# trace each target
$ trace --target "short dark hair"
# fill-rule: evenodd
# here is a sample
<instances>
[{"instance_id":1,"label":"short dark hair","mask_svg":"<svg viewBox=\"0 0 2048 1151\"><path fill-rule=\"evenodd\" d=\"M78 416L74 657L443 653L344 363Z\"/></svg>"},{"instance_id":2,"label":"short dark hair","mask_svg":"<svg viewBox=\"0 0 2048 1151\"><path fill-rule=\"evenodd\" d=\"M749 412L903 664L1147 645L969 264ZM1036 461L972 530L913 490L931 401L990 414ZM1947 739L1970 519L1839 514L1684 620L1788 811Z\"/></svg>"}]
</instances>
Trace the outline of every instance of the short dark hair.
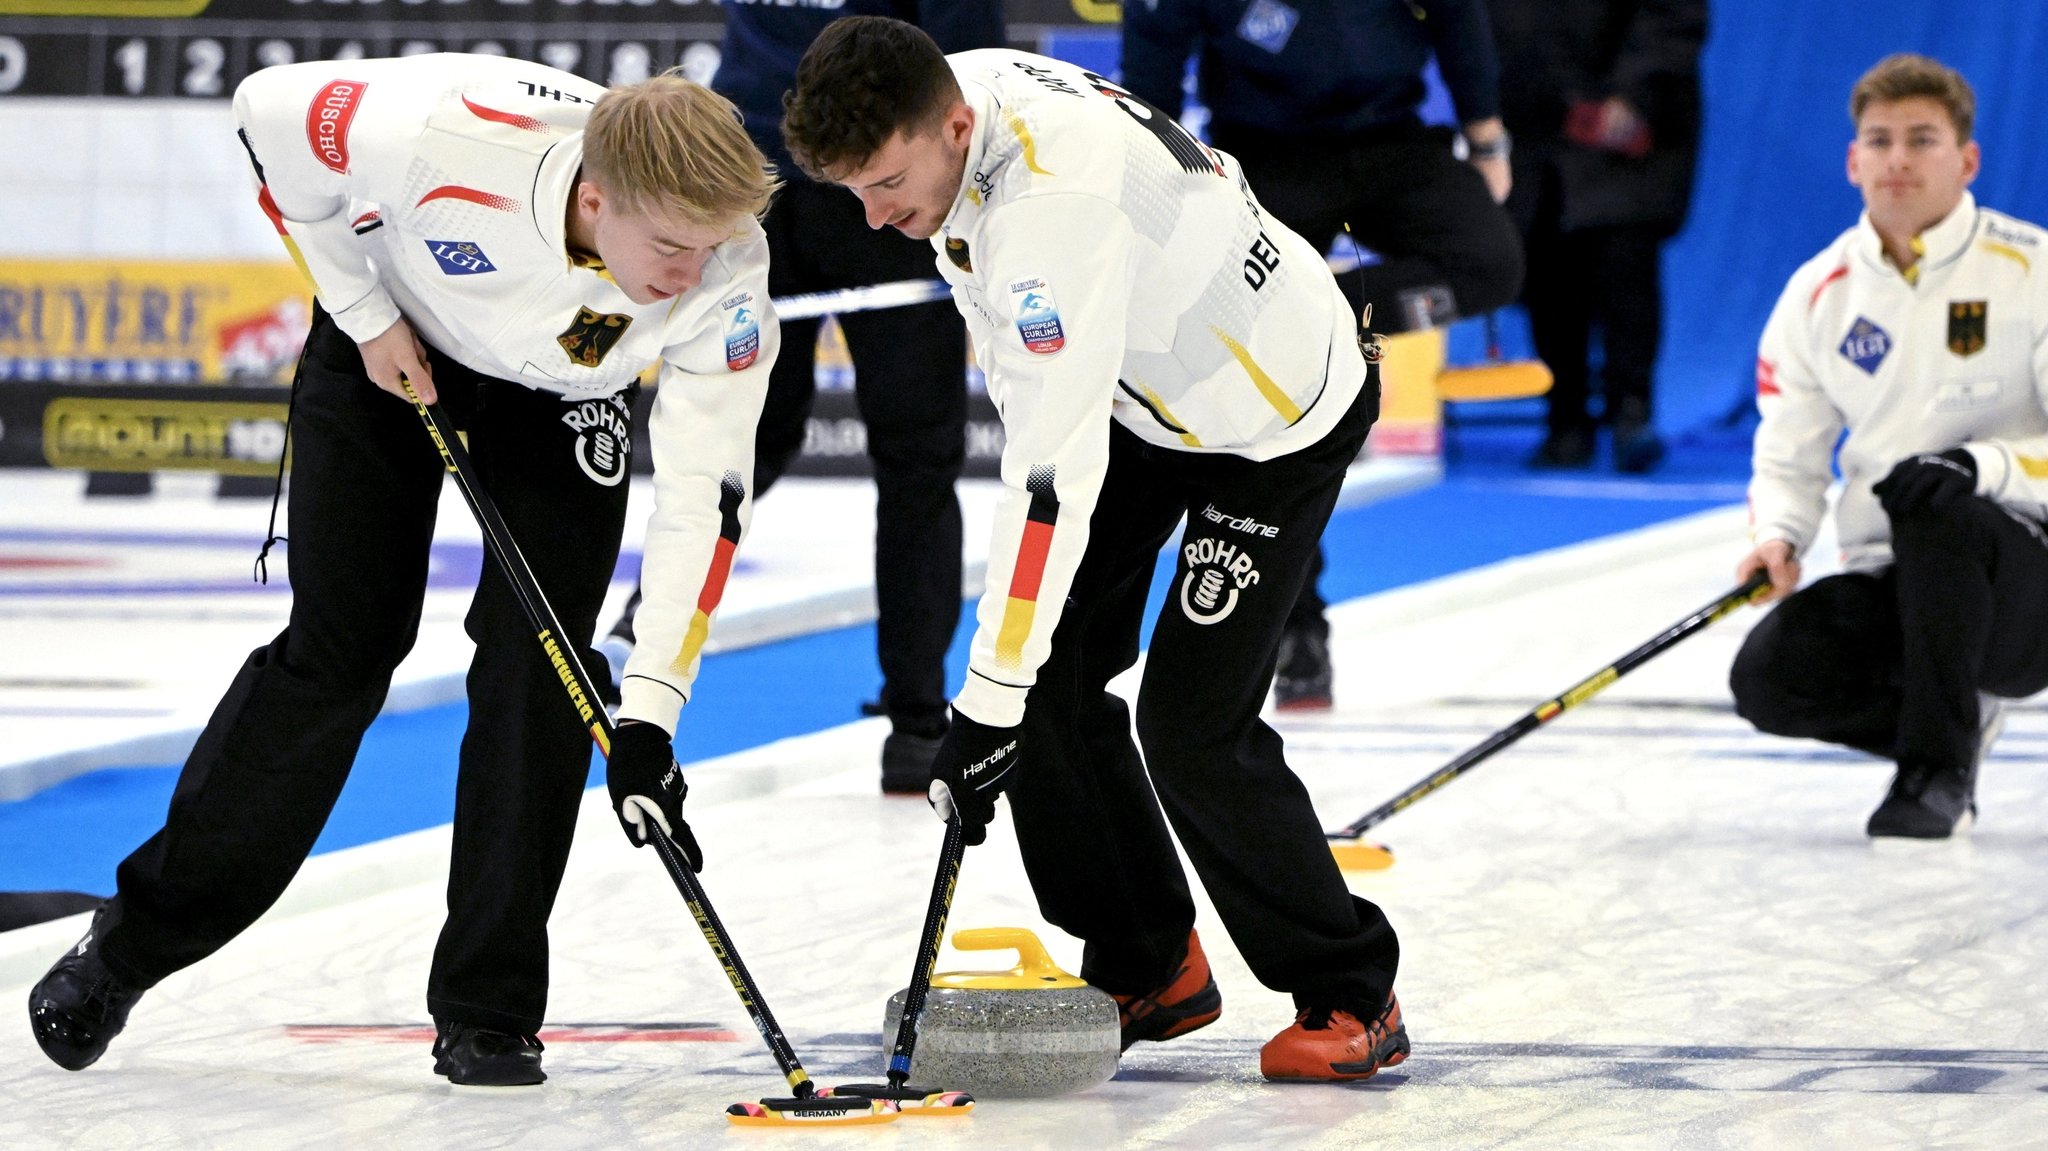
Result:
<instances>
[{"instance_id":1,"label":"short dark hair","mask_svg":"<svg viewBox=\"0 0 2048 1151\"><path fill-rule=\"evenodd\" d=\"M1974 92L1966 80L1956 71L1927 56L1909 53L1899 53L1884 58L1861 77L1852 90L1850 108L1853 123L1859 124L1865 109L1875 103L1892 103L1911 98L1929 98L1941 105L1955 128L1959 145L1972 139L1975 104Z\"/></svg>"},{"instance_id":2,"label":"short dark hair","mask_svg":"<svg viewBox=\"0 0 2048 1151\"><path fill-rule=\"evenodd\" d=\"M813 43L799 63L794 90L784 96L783 139L797 165L814 179L829 180L832 173L861 167L899 130L913 136L935 125L962 95L942 50L928 34L911 24L885 17L855 16L832 21Z\"/></svg>"}]
</instances>

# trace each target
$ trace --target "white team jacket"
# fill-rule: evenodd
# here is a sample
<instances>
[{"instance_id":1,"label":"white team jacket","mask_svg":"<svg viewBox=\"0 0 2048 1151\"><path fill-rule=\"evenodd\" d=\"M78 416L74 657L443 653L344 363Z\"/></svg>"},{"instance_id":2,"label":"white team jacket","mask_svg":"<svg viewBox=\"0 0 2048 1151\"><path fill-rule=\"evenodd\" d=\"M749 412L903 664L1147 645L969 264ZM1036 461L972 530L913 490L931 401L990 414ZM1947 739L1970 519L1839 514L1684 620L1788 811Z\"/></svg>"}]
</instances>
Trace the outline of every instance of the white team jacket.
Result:
<instances>
[{"instance_id":1,"label":"white team jacket","mask_svg":"<svg viewBox=\"0 0 2048 1151\"><path fill-rule=\"evenodd\" d=\"M1835 515L1845 569L1878 569L1890 563L1889 520L1871 490L1902 457L1965 446L1978 465L1977 493L2037 520L2048 515L2048 248L2042 229L1978 206L1967 192L1954 212L1918 237L1924 248L1916 284L1887 262L1867 215L1793 275L1765 327L1756 368L1761 424L1755 436L1750 502L1753 540L1783 539L1803 554L1821 522L1837 439L1844 486Z\"/></svg>"},{"instance_id":2,"label":"white team jacket","mask_svg":"<svg viewBox=\"0 0 2048 1151\"><path fill-rule=\"evenodd\" d=\"M656 471L656 506L648 530L635 652L618 716L655 722L672 732L697 670L699 651L750 510L754 431L779 343L779 327L768 298L766 239L755 222L712 254L699 287L673 300L637 306L600 271L574 264L566 251L565 212L581 165L582 123L605 89L565 72L499 57L443 54L390 59L313 62L268 68L248 76L234 95L234 114L258 175L260 201L339 326L358 342L377 336L402 315L426 343L485 375L562 395L564 422L608 420L621 448L631 439L609 398L659 362L660 384L647 436ZM600 482L625 482L620 467L592 475Z\"/></svg>"},{"instance_id":3,"label":"white team jacket","mask_svg":"<svg viewBox=\"0 0 2048 1151\"><path fill-rule=\"evenodd\" d=\"M1088 525L1107 463L1111 418L1148 442L1177 450L1270 459L1319 442L1354 401L1366 377L1354 320L1319 251L1260 210L1229 155L1213 151L1106 80L1065 62L993 48L949 56L975 118L960 196L933 242L939 267L969 328L1008 438L1000 471L1007 490L999 504L967 682L955 705L975 720L1002 727L1017 724L1087 542Z\"/></svg>"}]
</instances>

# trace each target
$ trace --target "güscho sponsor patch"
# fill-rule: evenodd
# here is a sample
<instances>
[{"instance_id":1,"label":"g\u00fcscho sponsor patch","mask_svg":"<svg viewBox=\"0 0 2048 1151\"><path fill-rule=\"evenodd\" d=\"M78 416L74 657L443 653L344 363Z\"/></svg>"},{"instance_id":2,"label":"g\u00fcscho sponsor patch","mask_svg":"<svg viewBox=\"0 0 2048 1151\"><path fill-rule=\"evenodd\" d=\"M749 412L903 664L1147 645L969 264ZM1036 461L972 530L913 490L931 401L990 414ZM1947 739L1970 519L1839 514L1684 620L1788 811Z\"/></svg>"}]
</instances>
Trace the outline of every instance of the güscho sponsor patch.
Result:
<instances>
[{"instance_id":1,"label":"g\u00fcscho sponsor patch","mask_svg":"<svg viewBox=\"0 0 2048 1151\"><path fill-rule=\"evenodd\" d=\"M1027 351L1041 355L1055 354L1064 347L1064 332L1055 298L1048 282L1043 277L1030 277L1009 283L1008 288L1012 312L1017 329Z\"/></svg>"},{"instance_id":2,"label":"g\u00fcscho sponsor patch","mask_svg":"<svg viewBox=\"0 0 2048 1151\"><path fill-rule=\"evenodd\" d=\"M591 480L603 486L617 486L627 476L631 450L630 414L624 395L615 395L575 402L561 418L563 423L576 433L573 449L578 465Z\"/></svg>"},{"instance_id":3,"label":"g\u00fcscho sponsor patch","mask_svg":"<svg viewBox=\"0 0 2048 1151\"><path fill-rule=\"evenodd\" d=\"M350 164L348 134L367 84L361 81L338 79L328 83L315 93L309 105L305 128L311 150L322 165L335 172L346 174Z\"/></svg>"}]
</instances>

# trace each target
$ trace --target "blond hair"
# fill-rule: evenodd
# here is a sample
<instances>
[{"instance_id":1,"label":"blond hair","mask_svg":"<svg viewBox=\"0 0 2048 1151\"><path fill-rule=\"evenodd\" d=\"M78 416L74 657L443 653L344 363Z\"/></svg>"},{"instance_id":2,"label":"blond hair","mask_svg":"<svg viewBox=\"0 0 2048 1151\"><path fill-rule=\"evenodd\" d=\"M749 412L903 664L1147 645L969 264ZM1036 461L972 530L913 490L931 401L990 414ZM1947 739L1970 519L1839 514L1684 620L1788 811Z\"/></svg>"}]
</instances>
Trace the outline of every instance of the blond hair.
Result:
<instances>
[{"instance_id":1,"label":"blond hair","mask_svg":"<svg viewBox=\"0 0 2048 1151\"><path fill-rule=\"evenodd\" d=\"M1862 76L1853 87L1850 100L1852 123L1860 124L1861 117L1870 104L1896 102L1913 98L1930 98L1941 105L1954 125L1958 144L1967 143L1972 137L1975 103L1974 90L1958 72L1927 56L1910 53L1899 53L1885 57Z\"/></svg>"},{"instance_id":2,"label":"blond hair","mask_svg":"<svg viewBox=\"0 0 2048 1151\"><path fill-rule=\"evenodd\" d=\"M627 213L673 219L695 225L717 226L742 215L764 215L779 183L770 164L742 126L740 113L729 100L671 70L639 83L612 88L595 105L584 128L583 177L597 185Z\"/></svg>"}]
</instances>

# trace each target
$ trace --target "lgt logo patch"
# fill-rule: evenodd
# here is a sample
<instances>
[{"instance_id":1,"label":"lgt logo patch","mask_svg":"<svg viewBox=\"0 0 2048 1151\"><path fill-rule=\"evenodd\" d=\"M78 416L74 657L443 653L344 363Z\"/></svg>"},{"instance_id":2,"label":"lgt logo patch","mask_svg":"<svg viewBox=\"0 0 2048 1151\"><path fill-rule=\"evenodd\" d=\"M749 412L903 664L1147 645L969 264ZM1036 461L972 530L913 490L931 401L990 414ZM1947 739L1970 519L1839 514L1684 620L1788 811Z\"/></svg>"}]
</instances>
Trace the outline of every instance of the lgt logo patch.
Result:
<instances>
[{"instance_id":1,"label":"lgt logo patch","mask_svg":"<svg viewBox=\"0 0 2048 1151\"><path fill-rule=\"evenodd\" d=\"M1866 318L1859 316L1838 348L1840 354L1868 374L1873 376L1892 348L1892 339L1884 329Z\"/></svg>"},{"instance_id":2,"label":"lgt logo patch","mask_svg":"<svg viewBox=\"0 0 2048 1151\"><path fill-rule=\"evenodd\" d=\"M497 269L476 243L467 241L437 241L429 240L424 242L445 275L472 275L492 272Z\"/></svg>"}]
</instances>

